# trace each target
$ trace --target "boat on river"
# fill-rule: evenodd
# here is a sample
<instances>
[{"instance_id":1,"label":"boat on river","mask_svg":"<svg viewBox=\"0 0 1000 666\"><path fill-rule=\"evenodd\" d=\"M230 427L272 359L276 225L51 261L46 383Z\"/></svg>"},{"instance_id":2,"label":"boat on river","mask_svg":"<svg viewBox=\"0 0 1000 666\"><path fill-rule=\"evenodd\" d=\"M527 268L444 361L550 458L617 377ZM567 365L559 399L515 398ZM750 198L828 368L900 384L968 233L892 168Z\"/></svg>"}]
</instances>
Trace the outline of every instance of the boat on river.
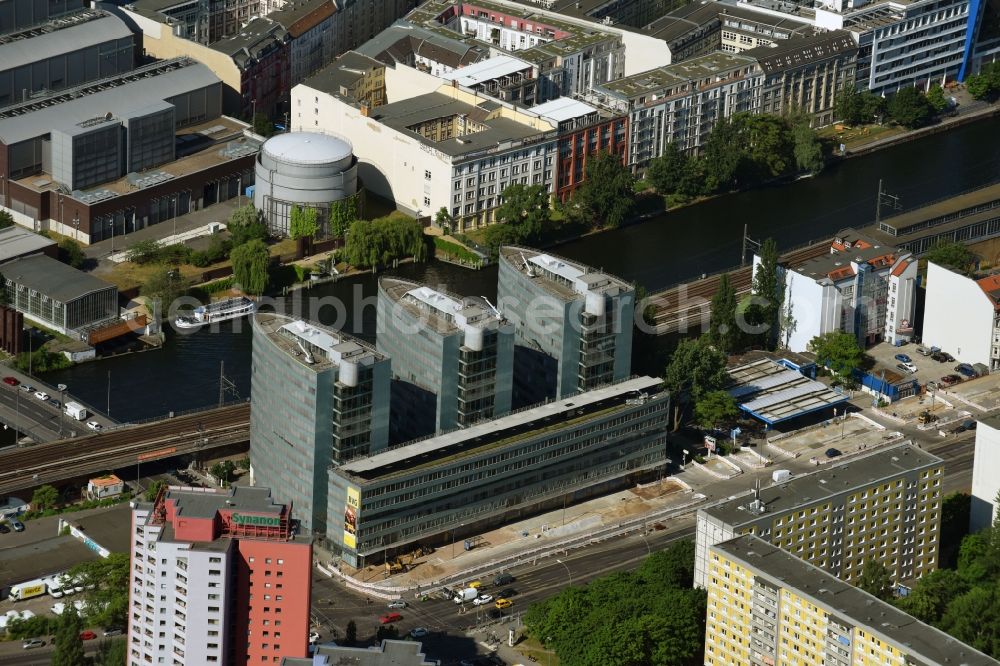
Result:
<instances>
[{"instance_id":1,"label":"boat on river","mask_svg":"<svg viewBox=\"0 0 1000 666\"><path fill-rule=\"evenodd\" d=\"M245 296L241 296L215 302L208 305L196 307L191 315L182 315L177 317L174 323L177 329L195 329L205 325L248 316L255 312L255 302Z\"/></svg>"}]
</instances>

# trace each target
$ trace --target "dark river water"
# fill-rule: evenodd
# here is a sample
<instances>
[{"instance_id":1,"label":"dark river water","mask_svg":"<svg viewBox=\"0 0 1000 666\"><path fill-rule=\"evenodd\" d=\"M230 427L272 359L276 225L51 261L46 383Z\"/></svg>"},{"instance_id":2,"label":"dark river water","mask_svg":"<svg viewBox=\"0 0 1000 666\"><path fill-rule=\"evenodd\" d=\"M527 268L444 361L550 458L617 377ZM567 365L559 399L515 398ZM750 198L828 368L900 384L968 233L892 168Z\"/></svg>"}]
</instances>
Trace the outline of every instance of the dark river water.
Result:
<instances>
[{"instance_id":1,"label":"dark river water","mask_svg":"<svg viewBox=\"0 0 1000 666\"><path fill-rule=\"evenodd\" d=\"M592 236L559 246L553 251L643 285L652 292L689 278L738 265L744 224L753 238L774 237L782 249L827 237L845 227L866 225L873 222L878 181L882 178L884 190L899 197L904 208L910 208L997 180L1000 175L1000 119L991 119L840 163L814 178L718 198L666 214L640 224ZM216 403L219 397L220 362L240 397L249 396L250 327L246 321L224 323L220 330L179 335L168 329L168 339L161 349L87 363L44 377L49 383L68 383L71 392L101 410L107 406L110 373L110 416L124 421L148 418ZM375 339L375 277L367 274L303 292L303 313L371 340ZM428 264L402 266L393 273L466 295L496 297L496 267L473 271L435 262ZM639 345L633 368L637 372L660 374L666 341L647 341ZM346 304L339 310L329 305L310 312L307 304L320 300Z\"/></svg>"}]
</instances>

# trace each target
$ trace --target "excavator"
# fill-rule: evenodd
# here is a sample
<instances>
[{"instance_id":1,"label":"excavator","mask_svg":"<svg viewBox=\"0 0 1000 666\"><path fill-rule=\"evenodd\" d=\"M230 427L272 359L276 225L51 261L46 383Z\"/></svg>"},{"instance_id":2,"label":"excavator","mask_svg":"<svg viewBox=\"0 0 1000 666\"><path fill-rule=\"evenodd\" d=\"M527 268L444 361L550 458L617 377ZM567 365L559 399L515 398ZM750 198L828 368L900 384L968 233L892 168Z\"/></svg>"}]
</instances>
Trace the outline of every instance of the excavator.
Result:
<instances>
[{"instance_id":1,"label":"excavator","mask_svg":"<svg viewBox=\"0 0 1000 666\"><path fill-rule=\"evenodd\" d=\"M428 546L423 546L418 544L414 550L409 553L403 554L396 557L391 560L386 560L385 567L386 577L398 573L402 573L408 570L416 559L425 555L433 554L435 548Z\"/></svg>"}]
</instances>

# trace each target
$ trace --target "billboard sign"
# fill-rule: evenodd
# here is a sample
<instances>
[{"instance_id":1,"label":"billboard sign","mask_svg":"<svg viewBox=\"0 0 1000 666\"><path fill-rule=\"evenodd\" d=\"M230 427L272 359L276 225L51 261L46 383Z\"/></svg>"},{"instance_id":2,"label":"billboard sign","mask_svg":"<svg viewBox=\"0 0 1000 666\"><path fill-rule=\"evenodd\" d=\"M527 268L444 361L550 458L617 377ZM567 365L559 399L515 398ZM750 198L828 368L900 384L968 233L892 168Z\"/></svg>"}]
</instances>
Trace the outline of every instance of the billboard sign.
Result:
<instances>
[{"instance_id":1,"label":"billboard sign","mask_svg":"<svg viewBox=\"0 0 1000 666\"><path fill-rule=\"evenodd\" d=\"M347 501L345 505L344 528L344 546L351 549L356 549L357 545L356 535L357 533L358 517L360 508L360 491L355 488L349 487L347 491Z\"/></svg>"}]
</instances>

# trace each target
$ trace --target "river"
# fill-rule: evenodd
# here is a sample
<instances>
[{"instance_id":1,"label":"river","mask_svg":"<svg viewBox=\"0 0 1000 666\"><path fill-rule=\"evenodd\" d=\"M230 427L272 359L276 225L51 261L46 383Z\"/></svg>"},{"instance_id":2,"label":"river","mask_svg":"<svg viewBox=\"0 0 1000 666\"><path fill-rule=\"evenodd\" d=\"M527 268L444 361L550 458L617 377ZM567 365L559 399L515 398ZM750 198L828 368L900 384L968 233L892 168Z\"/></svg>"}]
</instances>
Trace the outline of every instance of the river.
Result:
<instances>
[{"instance_id":1,"label":"river","mask_svg":"<svg viewBox=\"0 0 1000 666\"><path fill-rule=\"evenodd\" d=\"M1000 118L993 118L839 163L812 179L720 197L662 215L643 223L591 236L561 245L555 251L569 258L607 270L655 291L705 272L721 270L738 264L743 228L747 224L752 238L774 237L782 249L830 236L846 226L861 227L873 221L879 178L886 192L898 196L904 208L910 208L994 181L1000 176L1000 155L997 150ZM249 396L250 328L248 322L227 322L218 330L179 336L170 329L163 348L84 364L45 376L48 383L67 383L70 391L100 410L110 405L110 416L126 422L214 404L219 398L220 363L224 363L225 377L235 385L237 397ZM350 304L375 298L375 277L367 274L301 293L307 298L333 297L349 306L342 316L329 306L317 312L322 323L337 323L371 341L375 333L374 304L352 313ZM496 267L474 272L447 264L435 263L403 266L393 273L466 295L496 296ZM662 353L643 354L634 371L660 373Z\"/></svg>"}]
</instances>

